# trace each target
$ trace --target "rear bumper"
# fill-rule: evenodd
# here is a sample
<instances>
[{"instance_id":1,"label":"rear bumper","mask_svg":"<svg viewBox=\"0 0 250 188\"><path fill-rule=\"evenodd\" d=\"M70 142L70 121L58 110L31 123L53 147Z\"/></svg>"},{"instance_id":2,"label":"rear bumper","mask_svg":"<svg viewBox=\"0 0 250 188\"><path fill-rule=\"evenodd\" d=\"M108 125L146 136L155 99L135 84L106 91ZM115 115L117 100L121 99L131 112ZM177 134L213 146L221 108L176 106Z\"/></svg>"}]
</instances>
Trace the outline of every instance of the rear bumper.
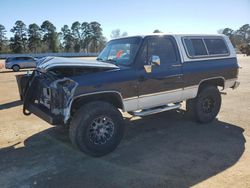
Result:
<instances>
[{"instance_id":1,"label":"rear bumper","mask_svg":"<svg viewBox=\"0 0 250 188\"><path fill-rule=\"evenodd\" d=\"M240 83L239 81L235 81L234 86L233 84L232 89L235 89L239 87Z\"/></svg>"},{"instance_id":2,"label":"rear bumper","mask_svg":"<svg viewBox=\"0 0 250 188\"><path fill-rule=\"evenodd\" d=\"M233 79L225 80L224 87L224 89L230 88L235 89L238 87L239 87L240 83L239 80L238 82L236 77L235 79Z\"/></svg>"}]
</instances>

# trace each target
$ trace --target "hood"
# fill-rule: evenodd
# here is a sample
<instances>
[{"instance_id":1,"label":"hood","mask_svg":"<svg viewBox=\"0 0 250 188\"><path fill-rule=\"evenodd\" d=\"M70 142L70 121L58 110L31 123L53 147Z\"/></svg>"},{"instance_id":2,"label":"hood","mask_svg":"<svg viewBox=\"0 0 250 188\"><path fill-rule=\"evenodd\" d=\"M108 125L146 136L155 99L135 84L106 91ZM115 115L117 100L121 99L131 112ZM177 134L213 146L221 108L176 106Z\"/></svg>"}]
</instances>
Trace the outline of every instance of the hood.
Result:
<instances>
[{"instance_id":1,"label":"hood","mask_svg":"<svg viewBox=\"0 0 250 188\"><path fill-rule=\"evenodd\" d=\"M119 68L119 67L113 64L101 62L94 60L77 59L73 58L52 57L51 57L48 57L38 60L37 67L37 69L40 69L41 71L45 71L49 70L53 68L60 67L68 67L73 68L73 67L77 68L78 67L83 68L81 67L98 68L115 69Z\"/></svg>"}]
</instances>

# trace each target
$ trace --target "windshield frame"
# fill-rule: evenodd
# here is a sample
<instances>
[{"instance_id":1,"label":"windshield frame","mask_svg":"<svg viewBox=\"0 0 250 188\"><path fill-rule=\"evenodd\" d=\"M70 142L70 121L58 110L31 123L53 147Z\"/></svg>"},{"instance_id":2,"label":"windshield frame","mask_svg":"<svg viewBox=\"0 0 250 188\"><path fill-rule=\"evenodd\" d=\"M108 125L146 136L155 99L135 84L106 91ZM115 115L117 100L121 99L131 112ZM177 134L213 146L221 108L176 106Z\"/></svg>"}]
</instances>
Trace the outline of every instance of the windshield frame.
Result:
<instances>
[{"instance_id":1,"label":"windshield frame","mask_svg":"<svg viewBox=\"0 0 250 188\"><path fill-rule=\"evenodd\" d=\"M105 48L101 51L96 60L98 61L114 64L118 66L130 66L135 63L135 58L136 60L137 55L139 52L143 39L141 36L134 36L130 37L124 37L111 40L106 44ZM114 59L110 60L106 59L108 60L103 60L101 57L102 53L107 49L108 51L108 54L110 54L112 42L114 44L119 44L118 40L119 41L128 40L134 40L132 39L137 40L138 40L138 43L135 43L138 45L133 56L129 61L128 59L128 63L124 64L118 62ZM110 48L108 49L106 48Z\"/></svg>"}]
</instances>

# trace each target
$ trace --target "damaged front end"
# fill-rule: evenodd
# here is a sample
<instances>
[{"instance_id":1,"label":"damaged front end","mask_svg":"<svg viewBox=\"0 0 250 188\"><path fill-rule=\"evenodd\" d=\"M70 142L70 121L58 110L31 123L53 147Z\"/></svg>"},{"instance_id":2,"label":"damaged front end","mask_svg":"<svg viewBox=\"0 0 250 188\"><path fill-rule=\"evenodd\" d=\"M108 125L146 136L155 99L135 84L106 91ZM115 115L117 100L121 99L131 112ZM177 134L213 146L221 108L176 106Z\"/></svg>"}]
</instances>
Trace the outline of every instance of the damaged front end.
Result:
<instances>
[{"instance_id":1,"label":"damaged front end","mask_svg":"<svg viewBox=\"0 0 250 188\"><path fill-rule=\"evenodd\" d=\"M23 102L23 112L25 115L29 115L32 113L51 124L55 125L60 124L67 124L71 116L71 105L73 101L76 88L77 88L78 84L77 82L71 79L75 76L83 76L87 74L95 73L120 68L115 65L108 63L86 60L67 58L50 57L46 57L39 61L36 70L34 70L32 74L18 75L16 76L20 95Z\"/></svg>"},{"instance_id":2,"label":"damaged front end","mask_svg":"<svg viewBox=\"0 0 250 188\"><path fill-rule=\"evenodd\" d=\"M43 72L36 70L30 75L17 75L17 81L21 98L23 101L23 112L25 115L29 115L32 113L36 115L42 119L53 125L62 124L66 124L70 117L70 112L71 106L73 99L75 90L78 85L79 84L69 78L63 77L64 78L59 78L55 75L48 72Z\"/></svg>"}]
</instances>

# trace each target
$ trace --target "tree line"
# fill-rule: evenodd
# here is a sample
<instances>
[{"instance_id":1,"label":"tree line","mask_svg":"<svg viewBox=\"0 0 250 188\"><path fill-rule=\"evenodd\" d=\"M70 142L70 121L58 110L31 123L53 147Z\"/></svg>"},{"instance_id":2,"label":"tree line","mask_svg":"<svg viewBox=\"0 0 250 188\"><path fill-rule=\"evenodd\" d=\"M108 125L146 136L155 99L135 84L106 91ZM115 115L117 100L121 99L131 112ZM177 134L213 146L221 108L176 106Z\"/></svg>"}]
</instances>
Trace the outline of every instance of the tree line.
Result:
<instances>
[{"instance_id":1,"label":"tree line","mask_svg":"<svg viewBox=\"0 0 250 188\"><path fill-rule=\"evenodd\" d=\"M15 22L15 24L10 30L14 35L8 39L6 36L7 31L4 26L0 24L0 53L32 53L55 52L98 52L105 46L106 42L106 38L103 36L101 24L95 21L91 22L85 22L81 23L78 21L74 22L71 26L64 25L58 33L55 26L51 22L47 20L43 22L40 26L35 23L31 24L27 26L23 21L19 20Z\"/></svg>"},{"instance_id":2,"label":"tree line","mask_svg":"<svg viewBox=\"0 0 250 188\"><path fill-rule=\"evenodd\" d=\"M231 41L234 47L238 49L241 53L248 54L250 55L250 25L248 24L244 24L244 25L239 28L240 29L234 30L230 28L225 28L218 31L220 33L227 35Z\"/></svg>"},{"instance_id":3,"label":"tree line","mask_svg":"<svg viewBox=\"0 0 250 188\"><path fill-rule=\"evenodd\" d=\"M98 52L106 45L107 39L103 36L101 24L95 21L91 22L81 22L77 21L71 24L71 26L65 24L58 33L57 29L51 22L47 20L43 22L40 26L35 23L31 24L27 26L23 21L19 20L15 22L15 24L10 30L14 35L8 39L6 36L7 31L4 26L0 24L0 53L30 53L65 52ZM250 24L245 24L236 30L229 28L220 29L218 32L227 35L231 41L234 47L243 53L250 54ZM127 32L121 33L120 29L112 30L110 37L115 38L123 36L127 36ZM153 33L162 33L157 28Z\"/></svg>"}]
</instances>

